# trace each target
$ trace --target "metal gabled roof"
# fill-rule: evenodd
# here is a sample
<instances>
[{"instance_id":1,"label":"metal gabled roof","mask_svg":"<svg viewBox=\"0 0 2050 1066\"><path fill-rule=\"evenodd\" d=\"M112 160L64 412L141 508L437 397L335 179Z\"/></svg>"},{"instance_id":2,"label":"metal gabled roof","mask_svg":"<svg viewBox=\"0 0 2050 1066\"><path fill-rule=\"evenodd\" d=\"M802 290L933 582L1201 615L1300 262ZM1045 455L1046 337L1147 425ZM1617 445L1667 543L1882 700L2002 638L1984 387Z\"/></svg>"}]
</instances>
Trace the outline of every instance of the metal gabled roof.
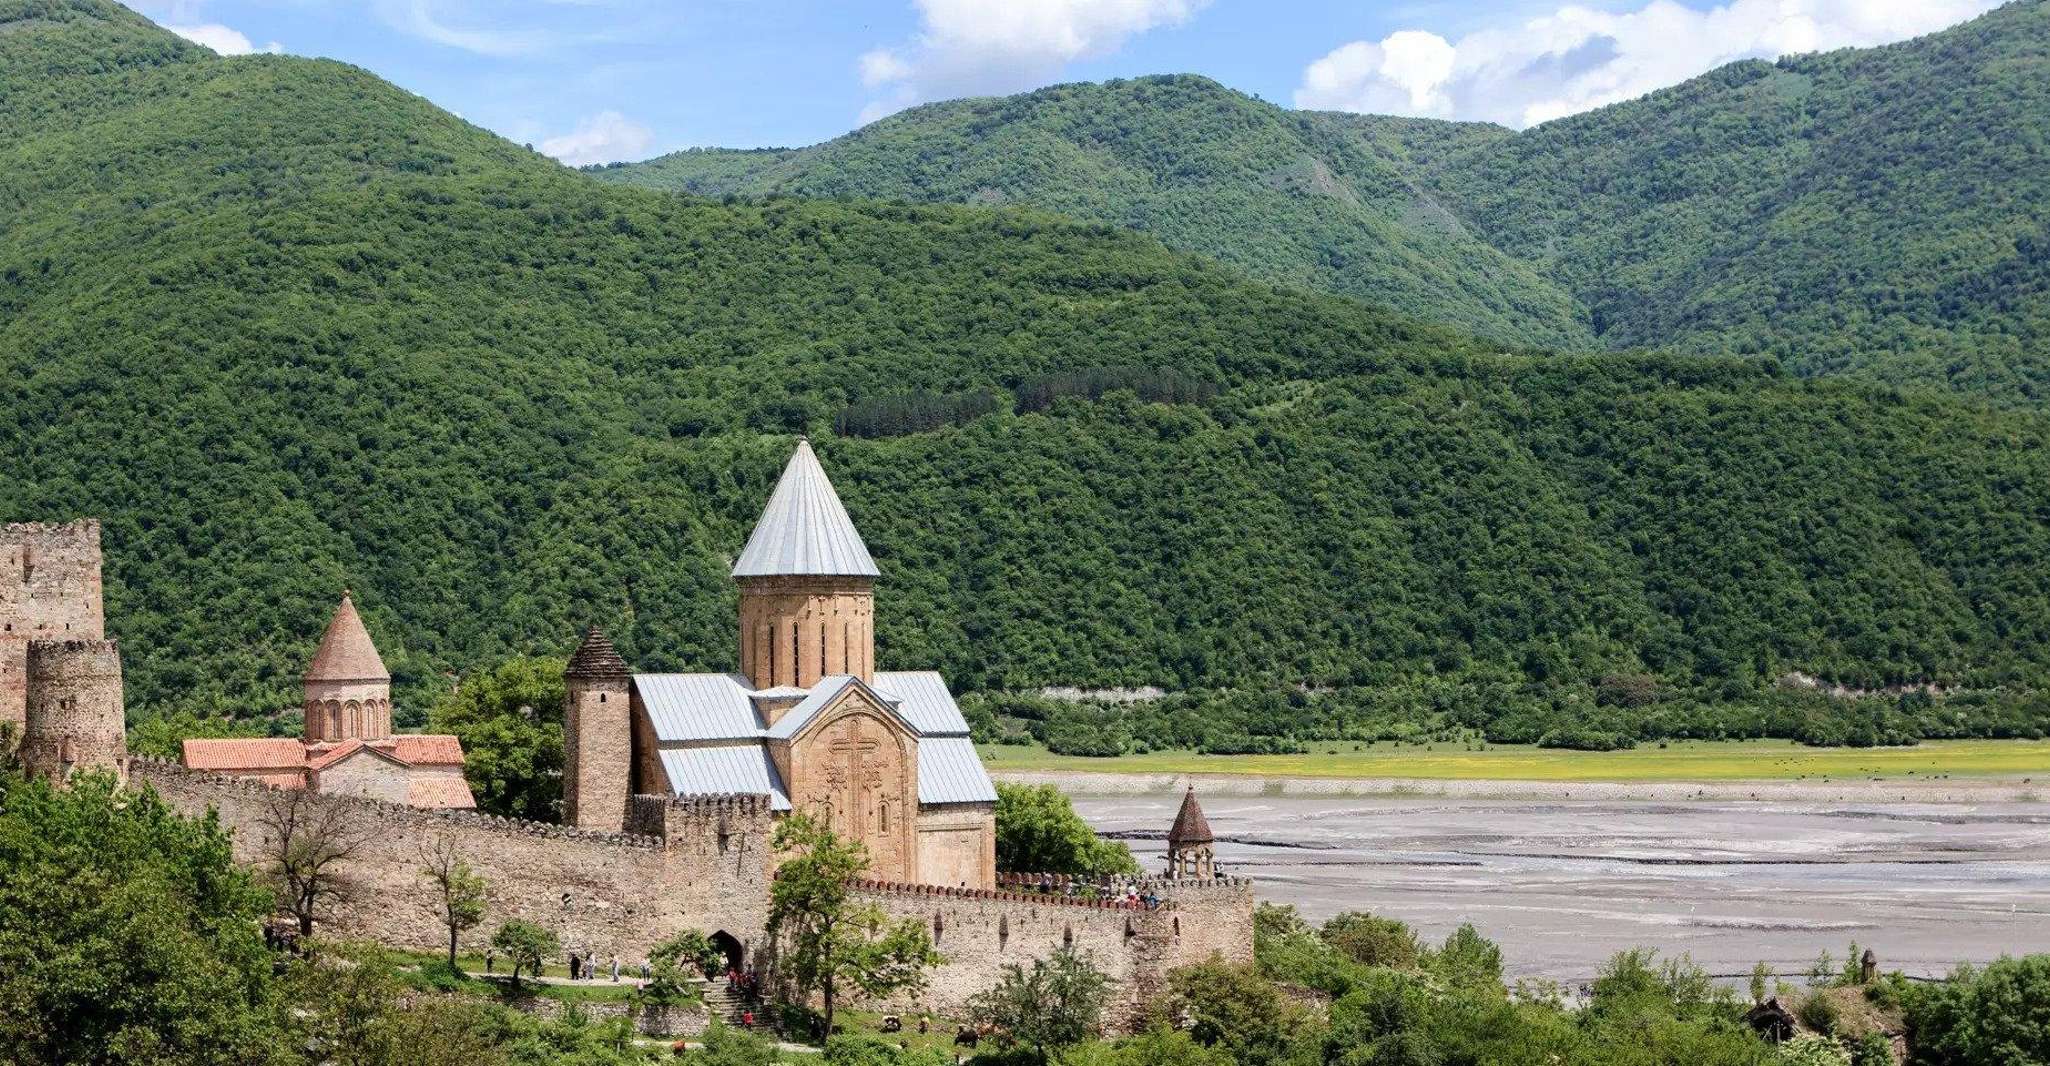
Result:
<instances>
[{"instance_id":1,"label":"metal gabled roof","mask_svg":"<svg viewBox=\"0 0 2050 1066\"><path fill-rule=\"evenodd\" d=\"M787 790L768 752L758 741L733 744L661 749L658 754L675 796L710 796L735 794L768 795L772 810L790 810L791 804Z\"/></svg>"},{"instance_id":2,"label":"metal gabled roof","mask_svg":"<svg viewBox=\"0 0 2050 1066\"><path fill-rule=\"evenodd\" d=\"M968 735L970 729L942 677L937 671L903 671L875 673L873 688L880 694L898 701L897 711L923 736L946 735Z\"/></svg>"},{"instance_id":3,"label":"metal gabled roof","mask_svg":"<svg viewBox=\"0 0 2050 1066\"><path fill-rule=\"evenodd\" d=\"M658 740L665 743L760 738L764 726L750 697L749 679L739 674L692 673L688 674L635 674L632 680Z\"/></svg>"},{"instance_id":4,"label":"metal gabled roof","mask_svg":"<svg viewBox=\"0 0 2050 1066\"><path fill-rule=\"evenodd\" d=\"M790 739L850 687L858 686L869 692L876 702L898 714L915 737L921 733L915 722L903 718L896 700L889 695L864 684L856 677L849 675L828 675L813 687L804 699L788 711L763 733L769 739Z\"/></svg>"},{"instance_id":5,"label":"metal gabled roof","mask_svg":"<svg viewBox=\"0 0 2050 1066\"><path fill-rule=\"evenodd\" d=\"M926 804L982 802L994 803L997 798L994 786L972 742L967 737L925 737L917 745L919 803Z\"/></svg>"},{"instance_id":6,"label":"metal gabled roof","mask_svg":"<svg viewBox=\"0 0 2050 1066\"><path fill-rule=\"evenodd\" d=\"M877 567L807 440L800 439L731 574L736 578L780 576L880 576Z\"/></svg>"}]
</instances>

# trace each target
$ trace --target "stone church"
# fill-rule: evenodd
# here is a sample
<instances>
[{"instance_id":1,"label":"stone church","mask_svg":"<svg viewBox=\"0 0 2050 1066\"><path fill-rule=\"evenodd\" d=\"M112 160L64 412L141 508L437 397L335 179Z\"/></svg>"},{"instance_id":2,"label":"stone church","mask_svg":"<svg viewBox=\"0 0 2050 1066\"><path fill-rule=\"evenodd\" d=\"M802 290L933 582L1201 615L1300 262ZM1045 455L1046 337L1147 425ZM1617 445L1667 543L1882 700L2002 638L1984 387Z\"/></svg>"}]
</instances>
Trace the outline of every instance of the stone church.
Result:
<instances>
[{"instance_id":1,"label":"stone church","mask_svg":"<svg viewBox=\"0 0 2050 1066\"><path fill-rule=\"evenodd\" d=\"M969 727L937 671L878 671L874 645L874 585L881 574L808 442L800 440L731 574L739 587L739 669L726 673L657 674L632 672L600 630L591 630L567 666L564 821L582 828L617 831L626 825L632 796L766 795L772 812L813 811L843 837L862 841L871 857L870 876L881 881L986 889L995 886L994 787L969 737Z\"/></svg>"},{"instance_id":2,"label":"stone church","mask_svg":"<svg viewBox=\"0 0 2050 1066\"><path fill-rule=\"evenodd\" d=\"M455 736L394 733L392 726L390 675L346 590L302 680L304 721L302 738L187 739L183 741L181 763L188 768L254 779L282 789L353 795L426 808L472 808L476 805L463 773L464 753Z\"/></svg>"}]
</instances>

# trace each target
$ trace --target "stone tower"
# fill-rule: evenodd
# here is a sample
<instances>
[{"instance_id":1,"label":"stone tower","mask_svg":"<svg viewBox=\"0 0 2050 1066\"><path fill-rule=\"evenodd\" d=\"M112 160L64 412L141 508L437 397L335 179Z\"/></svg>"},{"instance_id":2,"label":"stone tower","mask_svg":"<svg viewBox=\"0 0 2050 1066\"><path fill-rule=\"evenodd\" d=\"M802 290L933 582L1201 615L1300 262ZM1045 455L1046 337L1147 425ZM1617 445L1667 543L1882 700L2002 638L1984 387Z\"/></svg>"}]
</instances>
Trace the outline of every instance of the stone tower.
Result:
<instances>
[{"instance_id":1,"label":"stone tower","mask_svg":"<svg viewBox=\"0 0 2050 1066\"><path fill-rule=\"evenodd\" d=\"M1167 839L1167 876L1180 879L1212 879L1215 875L1213 835L1191 785L1187 791Z\"/></svg>"},{"instance_id":2,"label":"stone tower","mask_svg":"<svg viewBox=\"0 0 2050 1066\"><path fill-rule=\"evenodd\" d=\"M589 829L619 831L623 827L629 802L631 765L630 670L604 633L593 625L573 655L566 670L563 790L563 823Z\"/></svg>"},{"instance_id":3,"label":"stone tower","mask_svg":"<svg viewBox=\"0 0 2050 1066\"><path fill-rule=\"evenodd\" d=\"M101 576L101 533L99 521L88 519L66 524L10 524L0 527L0 726L9 726L18 740L25 728L27 704L28 644L37 640L99 640L105 636Z\"/></svg>"},{"instance_id":4,"label":"stone tower","mask_svg":"<svg viewBox=\"0 0 2050 1066\"><path fill-rule=\"evenodd\" d=\"M824 676L843 674L874 682L873 585L880 573L807 440L801 438L731 574L740 587L740 666L757 690L790 687L809 690Z\"/></svg>"},{"instance_id":5,"label":"stone tower","mask_svg":"<svg viewBox=\"0 0 2050 1066\"><path fill-rule=\"evenodd\" d=\"M346 589L303 680L304 738L308 743L335 742L350 739L378 740L391 735L390 676Z\"/></svg>"},{"instance_id":6,"label":"stone tower","mask_svg":"<svg viewBox=\"0 0 2050 1066\"><path fill-rule=\"evenodd\" d=\"M121 662L115 642L104 640L35 640L26 649L26 722L17 754L29 775L60 783L78 770L109 770L122 777L125 773L126 752Z\"/></svg>"}]
</instances>

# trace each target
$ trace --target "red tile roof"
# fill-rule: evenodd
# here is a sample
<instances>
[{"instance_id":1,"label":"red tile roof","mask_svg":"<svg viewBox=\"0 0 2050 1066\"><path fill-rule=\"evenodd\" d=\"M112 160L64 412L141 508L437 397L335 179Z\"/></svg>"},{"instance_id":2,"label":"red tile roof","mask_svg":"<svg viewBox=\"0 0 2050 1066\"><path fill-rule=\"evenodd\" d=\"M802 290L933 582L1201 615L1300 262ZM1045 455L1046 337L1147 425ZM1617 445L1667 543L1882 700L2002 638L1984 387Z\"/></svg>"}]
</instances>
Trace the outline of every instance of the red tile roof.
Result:
<instances>
[{"instance_id":1,"label":"red tile roof","mask_svg":"<svg viewBox=\"0 0 2050 1066\"><path fill-rule=\"evenodd\" d=\"M349 595L346 591L305 675L306 681L388 680L390 676L356 610Z\"/></svg>"},{"instance_id":2,"label":"red tile roof","mask_svg":"<svg viewBox=\"0 0 2050 1066\"><path fill-rule=\"evenodd\" d=\"M361 739L349 739L335 743L331 746L325 745L308 746L306 750L308 768L312 770L322 770L342 760L366 745Z\"/></svg>"},{"instance_id":3,"label":"red tile roof","mask_svg":"<svg viewBox=\"0 0 2050 1066\"><path fill-rule=\"evenodd\" d=\"M475 808L475 801L465 779L458 774L415 774L408 782L408 801L411 806L426 808L447 808L470 809Z\"/></svg>"},{"instance_id":4,"label":"red tile roof","mask_svg":"<svg viewBox=\"0 0 2050 1066\"><path fill-rule=\"evenodd\" d=\"M192 769L234 771L299 769L306 764L306 749L300 740L289 738L237 738L233 739L188 739L183 741L183 763Z\"/></svg>"},{"instance_id":5,"label":"red tile roof","mask_svg":"<svg viewBox=\"0 0 2050 1066\"><path fill-rule=\"evenodd\" d=\"M459 738L449 735L395 734L389 738L392 755L400 761L412 765L464 765L465 757Z\"/></svg>"}]
</instances>

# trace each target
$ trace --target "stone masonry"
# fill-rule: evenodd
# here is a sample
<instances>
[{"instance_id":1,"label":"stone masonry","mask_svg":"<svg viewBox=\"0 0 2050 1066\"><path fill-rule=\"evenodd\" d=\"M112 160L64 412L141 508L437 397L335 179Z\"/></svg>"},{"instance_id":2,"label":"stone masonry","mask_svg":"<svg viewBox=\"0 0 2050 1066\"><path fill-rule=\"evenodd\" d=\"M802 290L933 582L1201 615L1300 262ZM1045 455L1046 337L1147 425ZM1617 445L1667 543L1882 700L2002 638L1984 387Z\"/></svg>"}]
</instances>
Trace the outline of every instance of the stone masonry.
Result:
<instances>
[{"instance_id":1,"label":"stone masonry","mask_svg":"<svg viewBox=\"0 0 2050 1066\"><path fill-rule=\"evenodd\" d=\"M99 640L105 637L101 577L100 522L91 519L63 524L22 523L0 526L0 726L11 726L17 739L26 726L28 676L28 645L33 641Z\"/></svg>"},{"instance_id":2,"label":"stone masonry","mask_svg":"<svg viewBox=\"0 0 2050 1066\"><path fill-rule=\"evenodd\" d=\"M773 863L768 844L775 817L764 797L632 797L621 832L599 831L448 810L429 810L360 797L307 794L301 802L343 805L367 840L345 869L355 897L376 905L338 908L321 932L427 951L446 944L429 885L421 875L422 850L445 837L489 884L489 927L515 917L554 929L566 949L637 965L657 943L685 929L728 933L743 944L750 967L772 955L762 949ZM1169 970L1216 957L1233 962L1251 961L1253 898L1250 882L1240 879L1139 881L1138 888L1162 901L1156 908L1025 891L965 889L866 881L856 891L898 918L914 918L929 927L945 962L931 974L925 994L888 1005L957 1014L973 994L998 982L1006 964L1028 964L1066 945L1080 951L1117 983L1108 1023L1119 1031L1135 1027L1163 992ZM130 781L153 788L176 807L195 817L213 809L233 833L237 861L260 866L266 858L263 816L282 793L254 781L193 771L167 761L131 759ZM472 947L482 944L482 931L468 934Z\"/></svg>"}]
</instances>

